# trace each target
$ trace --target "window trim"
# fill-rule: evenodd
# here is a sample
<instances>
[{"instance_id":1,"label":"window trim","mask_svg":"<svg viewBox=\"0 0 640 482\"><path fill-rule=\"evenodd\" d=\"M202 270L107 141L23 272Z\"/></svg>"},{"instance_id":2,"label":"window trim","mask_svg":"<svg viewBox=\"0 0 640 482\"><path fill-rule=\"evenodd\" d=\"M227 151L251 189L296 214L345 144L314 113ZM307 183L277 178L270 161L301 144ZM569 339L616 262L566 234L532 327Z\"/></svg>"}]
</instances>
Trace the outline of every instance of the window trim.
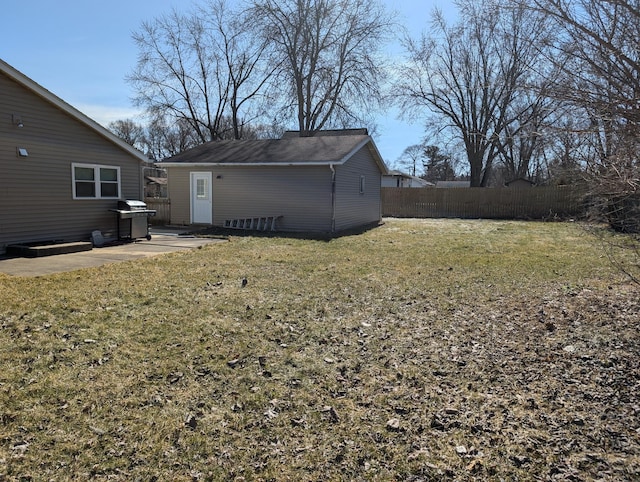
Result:
<instances>
[{"instance_id":1,"label":"window trim","mask_svg":"<svg viewBox=\"0 0 640 482\"><path fill-rule=\"evenodd\" d=\"M121 189L121 171L120 166L98 164L80 163L72 163L72 195L74 200L89 200L112 199L120 199L122 190ZM77 182L92 182L87 180L76 180L76 168L80 168L93 169L94 173L94 177L93 181L95 190L95 196L77 196ZM115 182L111 181L105 181L117 185L117 196L102 196L101 191L100 169L111 169L116 171L117 180Z\"/></svg>"},{"instance_id":2,"label":"window trim","mask_svg":"<svg viewBox=\"0 0 640 482\"><path fill-rule=\"evenodd\" d=\"M365 193L365 175L360 175L359 188L359 194L364 195Z\"/></svg>"}]
</instances>

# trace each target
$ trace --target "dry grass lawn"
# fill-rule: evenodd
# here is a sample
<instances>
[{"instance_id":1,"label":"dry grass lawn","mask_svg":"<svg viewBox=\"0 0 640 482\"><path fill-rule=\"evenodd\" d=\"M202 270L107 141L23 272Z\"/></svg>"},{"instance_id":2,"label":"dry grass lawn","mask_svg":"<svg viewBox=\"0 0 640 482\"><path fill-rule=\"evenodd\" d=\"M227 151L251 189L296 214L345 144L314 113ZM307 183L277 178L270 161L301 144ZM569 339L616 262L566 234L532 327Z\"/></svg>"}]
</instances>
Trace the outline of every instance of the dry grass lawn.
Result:
<instances>
[{"instance_id":1,"label":"dry grass lawn","mask_svg":"<svg viewBox=\"0 0 640 482\"><path fill-rule=\"evenodd\" d=\"M0 277L0 481L53 480L272 480L276 481L357 480L640 480L640 304L637 291L610 264L593 238L576 224L443 220L389 220L373 231L328 241L242 236L192 251L39 278Z\"/></svg>"}]
</instances>

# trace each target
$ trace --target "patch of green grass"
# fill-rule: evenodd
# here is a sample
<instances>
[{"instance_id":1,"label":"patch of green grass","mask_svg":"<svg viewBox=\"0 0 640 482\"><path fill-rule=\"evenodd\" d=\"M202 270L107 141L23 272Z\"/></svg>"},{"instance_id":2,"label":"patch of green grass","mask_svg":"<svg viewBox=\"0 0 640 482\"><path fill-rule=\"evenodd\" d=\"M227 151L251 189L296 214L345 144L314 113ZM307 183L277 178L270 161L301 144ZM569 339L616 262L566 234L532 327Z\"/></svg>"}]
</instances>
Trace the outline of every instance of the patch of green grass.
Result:
<instances>
[{"instance_id":1,"label":"patch of green grass","mask_svg":"<svg viewBox=\"0 0 640 482\"><path fill-rule=\"evenodd\" d=\"M640 474L638 431L628 421L637 417L638 356L637 299L588 234L575 224L445 220L387 220L385 225L363 234L326 241L243 236L193 251L38 278L0 277L4 305L0 314L0 480L98 479L133 480L414 480L534 479L572 476L587 479L611 473L611 480L631 480Z\"/></svg>"}]
</instances>

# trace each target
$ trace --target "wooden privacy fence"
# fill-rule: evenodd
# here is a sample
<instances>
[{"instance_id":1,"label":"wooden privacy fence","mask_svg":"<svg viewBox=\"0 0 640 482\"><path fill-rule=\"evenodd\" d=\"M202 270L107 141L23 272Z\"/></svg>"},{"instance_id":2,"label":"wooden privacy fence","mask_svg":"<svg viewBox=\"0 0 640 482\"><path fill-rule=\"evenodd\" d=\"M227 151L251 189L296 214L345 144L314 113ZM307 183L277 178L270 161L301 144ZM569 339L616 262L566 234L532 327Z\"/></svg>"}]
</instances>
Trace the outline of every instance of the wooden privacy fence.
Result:
<instances>
[{"instance_id":1,"label":"wooden privacy fence","mask_svg":"<svg viewBox=\"0 0 640 482\"><path fill-rule=\"evenodd\" d=\"M393 217L440 218L478 218L501 219L544 219L557 216L572 216L578 214L582 209L581 199L583 195L580 190L570 186L560 186L556 187L537 187L520 189L514 188L382 188L382 206L383 216Z\"/></svg>"},{"instance_id":2,"label":"wooden privacy fence","mask_svg":"<svg viewBox=\"0 0 640 482\"><path fill-rule=\"evenodd\" d=\"M170 199L166 198L145 198L145 202L148 209L156 210L156 215L149 218L149 222L154 225L167 224L170 222Z\"/></svg>"}]
</instances>

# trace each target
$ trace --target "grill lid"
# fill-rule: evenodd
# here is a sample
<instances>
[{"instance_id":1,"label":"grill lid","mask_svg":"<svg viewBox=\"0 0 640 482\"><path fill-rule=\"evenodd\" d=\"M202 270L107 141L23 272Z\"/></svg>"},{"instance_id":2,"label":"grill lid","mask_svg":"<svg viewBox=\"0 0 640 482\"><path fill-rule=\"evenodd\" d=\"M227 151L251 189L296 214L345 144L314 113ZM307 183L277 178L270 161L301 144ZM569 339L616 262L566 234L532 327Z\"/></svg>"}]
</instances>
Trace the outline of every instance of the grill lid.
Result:
<instances>
[{"instance_id":1,"label":"grill lid","mask_svg":"<svg viewBox=\"0 0 640 482\"><path fill-rule=\"evenodd\" d=\"M143 201L135 200L119 200L118 203L118 210L127 211L137 211L146 210L147 206Z\"/></svg>"}]
</instances>

